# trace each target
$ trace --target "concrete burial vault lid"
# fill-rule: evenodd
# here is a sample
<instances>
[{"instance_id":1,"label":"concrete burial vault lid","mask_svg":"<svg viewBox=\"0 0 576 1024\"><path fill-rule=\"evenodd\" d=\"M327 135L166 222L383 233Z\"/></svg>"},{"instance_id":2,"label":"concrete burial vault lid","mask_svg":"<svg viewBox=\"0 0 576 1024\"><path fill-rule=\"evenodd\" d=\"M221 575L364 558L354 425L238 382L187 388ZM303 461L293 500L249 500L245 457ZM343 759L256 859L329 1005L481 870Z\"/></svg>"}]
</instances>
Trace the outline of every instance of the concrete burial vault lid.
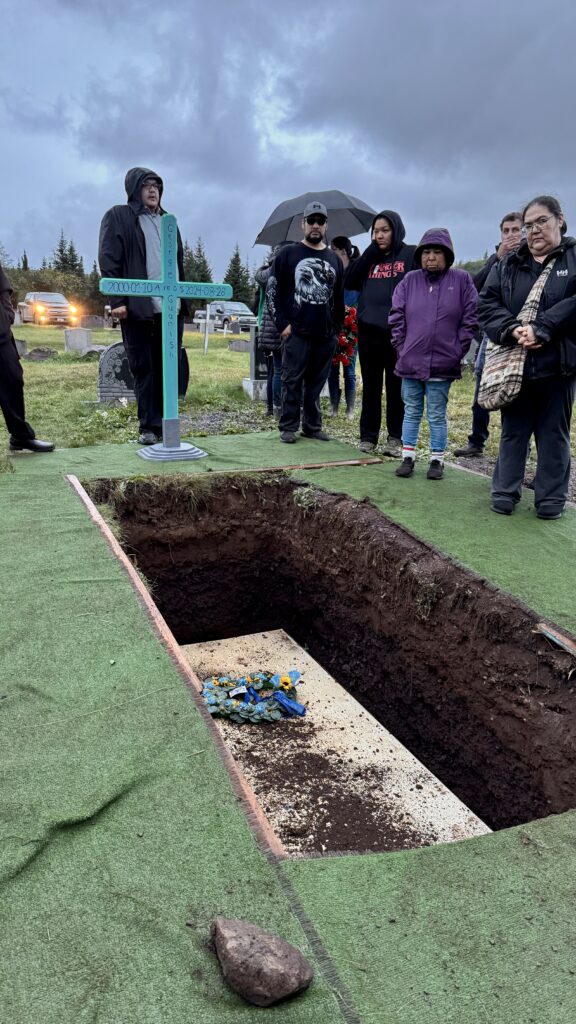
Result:
<instances>
[{"instance_id":1,"label":"concrete burial vault lid","mask_svg":"<svg viewBox=\"0 0 576 1024\"><path fill-rule=\"evenodd\" d=\"M307 706L307 716L270 725L239 725L219 717L215 722L286 852L295 855L350 850L402 849L447 842L487 834L491 830L478 818L304 650L282 629L221 640L186 645L181 648L200 679L220 673L240 675L259 670L285 672L294 668L302 674L303 683L298 688L298 700Z\"/></svg>"}]
</instances>

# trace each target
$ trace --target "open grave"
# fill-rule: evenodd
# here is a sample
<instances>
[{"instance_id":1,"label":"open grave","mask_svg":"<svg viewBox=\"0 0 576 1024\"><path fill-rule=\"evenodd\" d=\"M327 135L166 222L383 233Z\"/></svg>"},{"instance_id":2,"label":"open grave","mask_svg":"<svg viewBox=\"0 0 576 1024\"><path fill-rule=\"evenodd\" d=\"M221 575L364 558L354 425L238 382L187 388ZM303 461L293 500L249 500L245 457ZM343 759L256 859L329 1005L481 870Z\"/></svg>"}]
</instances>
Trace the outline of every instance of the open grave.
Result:
<instances>
[{"instance_id":1,"label":"open grave","mask_svg":"<svg viewBox=\"0 0 576 1024\"><path fill-rule=\"evenodd\" d=\"M157 606L182 647L283 629L468 808L491 829L499 829L570 809L576 804L576 705L572 658L534 631L538 619L530 609L453 562L390 521L368 503L328 493L273 474L94 482L87 487L94 501L108 507L124 549L145 578ZM309 771L337 792L343 769L335 747L333 756L324 752ZM294 760L295 772L315 725L312 715L303 721L281 723L288 748L301 729ZM355 842L329 849L397 849L387 838L381 846L364 840L356 820ZM262 732L257 743L278 742L278 727L239 727ZM361 767L371 798L377 800L378 786ZM294 778L287 778L286 801L294 791ZM298 665L274 665L281 672ZM307 757L317 757L308 743ZM323 853L323 842L312 849Z\"/></svg>"}]
</instances>

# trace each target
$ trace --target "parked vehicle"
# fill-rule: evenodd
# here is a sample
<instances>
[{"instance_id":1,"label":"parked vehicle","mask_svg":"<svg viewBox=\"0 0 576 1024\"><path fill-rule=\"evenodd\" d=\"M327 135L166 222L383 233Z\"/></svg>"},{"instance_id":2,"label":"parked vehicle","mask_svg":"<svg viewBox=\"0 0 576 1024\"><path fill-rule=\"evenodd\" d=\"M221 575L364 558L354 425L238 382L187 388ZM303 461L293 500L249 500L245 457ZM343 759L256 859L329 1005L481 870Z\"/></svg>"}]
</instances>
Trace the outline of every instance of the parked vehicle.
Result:
<instances>
[{"instance_id":1,"label":"parked vehicle","mask_svg":"<svg viewBox=\"0 0 576 1024\"><path fill-rule=\"evenodd\" d=\"M257 325L257 318L246 304L242 302L215 301L207 305L209 319L214 321L214 330L221 330L231 327L235 323L239 324L240 330L249 332L250 328ZM194 319L198 323L206 320L206 309L196 311Z\"/></svg>"},{"instance_id":2,"label":"parked vehicle","mask_svg":"<svg viewBox=\"0 0 576 1024\"><path fill-rule=\"evenodd\" d=\"M108 303L104 308L104 327L115 328L120 325L120 321L117 316L113 315L111 306Z\"/></svg>"},{"instance_id":3,"label":"parked vehicle","mask_svg":"<svg viewBox=\"0 0 576 1024\"><path fill-rule=\"evenodd\" d=\"M30 323L46 325L51 324L62 324L76 327L79 319L79 311L77 307L69 302L62 294L53 292L28 292L23 301L18 303L18 309L22 323Z\"/></svg>"}]
</instances>

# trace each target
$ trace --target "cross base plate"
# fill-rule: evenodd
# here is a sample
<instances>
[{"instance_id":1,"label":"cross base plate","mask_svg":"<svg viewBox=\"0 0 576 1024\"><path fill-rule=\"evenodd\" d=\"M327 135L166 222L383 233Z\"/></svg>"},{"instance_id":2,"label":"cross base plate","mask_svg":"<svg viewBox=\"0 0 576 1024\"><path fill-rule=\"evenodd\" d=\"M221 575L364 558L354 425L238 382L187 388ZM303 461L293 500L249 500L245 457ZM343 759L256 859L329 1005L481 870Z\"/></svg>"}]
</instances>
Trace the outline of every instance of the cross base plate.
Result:
<instances>
[{"instance_id":1,"label":"cross base plate","mask_svg":"<svg viewBox=\"0 0 576 1024\"><path fill-rule=\"evenodd\" d=\"M147 446L138 450L137 454L141 457L148 460L167 461L174 461L193 460L206 457L208 453L190 443L185 442L181 442L179 447L174 447L168 448L162 443Z\"/></svg>"}]
</instances>

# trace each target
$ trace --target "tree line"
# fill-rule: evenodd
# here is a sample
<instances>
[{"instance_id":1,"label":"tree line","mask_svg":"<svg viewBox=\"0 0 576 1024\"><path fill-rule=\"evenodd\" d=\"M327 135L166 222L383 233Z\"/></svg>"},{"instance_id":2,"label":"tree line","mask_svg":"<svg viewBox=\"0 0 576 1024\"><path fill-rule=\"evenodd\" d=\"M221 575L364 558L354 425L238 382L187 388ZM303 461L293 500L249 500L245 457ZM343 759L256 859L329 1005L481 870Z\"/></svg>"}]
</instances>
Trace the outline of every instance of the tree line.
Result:
<instances>
[{"instance_id":1,"label":"tree line","mask_svg":"<svg viewBox=\"0 0 576 1024\"><path fill-rule=\"evenodd\" d=\"M0 241L0 263L7 271L16 295L16 301L21 301L27 292L36 291L59 292L65 295L68 300L78 304L85 314L103 315L103 306L109 301L99 290L100 273L95 260L89 273L85 272L82 258L72 239L67 239L62 231L51 257L43 259L39 267L33 269L25 250L15 263ZM238 244L236 243L223 280L233 288L233 299L252 305L255 292L255 285L248 259L242 260ZM213 274L202 239L198 238L194 247L184 240L184 279L188 281L213 282ZM192 300L194 308L203 308L206 303L202 300Z\"/></svg>"}]
</instances>

